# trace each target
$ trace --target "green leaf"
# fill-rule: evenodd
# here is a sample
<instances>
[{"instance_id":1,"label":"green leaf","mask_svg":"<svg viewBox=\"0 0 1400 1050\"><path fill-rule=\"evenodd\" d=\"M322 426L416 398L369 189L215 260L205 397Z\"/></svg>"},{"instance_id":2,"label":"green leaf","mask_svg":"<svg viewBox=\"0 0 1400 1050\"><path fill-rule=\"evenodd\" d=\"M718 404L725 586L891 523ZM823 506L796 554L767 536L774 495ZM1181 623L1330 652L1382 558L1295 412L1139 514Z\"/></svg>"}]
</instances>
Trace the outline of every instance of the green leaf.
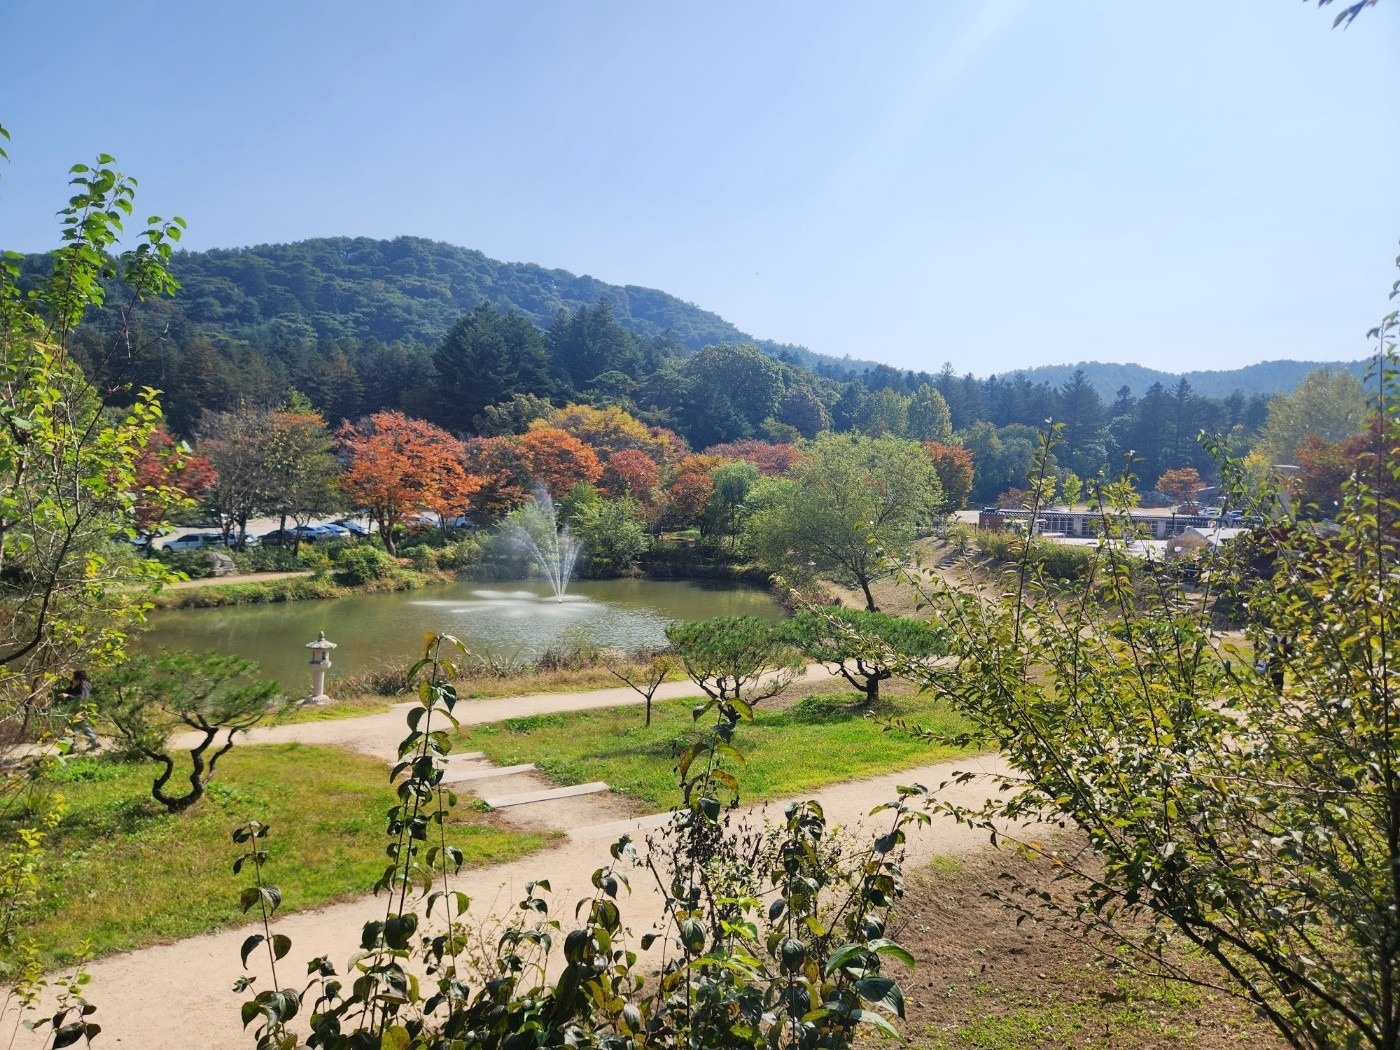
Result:
<instances>
[{"instance_id":1,"label":"green leaf","mask_svg":"<svg viewBox=\"0 0 1400 1050\"><path fill-rule=\"evenodd\" d=\"M255 934L246 938L241 947L240 956L242 965L246 968L249 955L265 940L263 934Z\"/></svg>"}]
</instances>

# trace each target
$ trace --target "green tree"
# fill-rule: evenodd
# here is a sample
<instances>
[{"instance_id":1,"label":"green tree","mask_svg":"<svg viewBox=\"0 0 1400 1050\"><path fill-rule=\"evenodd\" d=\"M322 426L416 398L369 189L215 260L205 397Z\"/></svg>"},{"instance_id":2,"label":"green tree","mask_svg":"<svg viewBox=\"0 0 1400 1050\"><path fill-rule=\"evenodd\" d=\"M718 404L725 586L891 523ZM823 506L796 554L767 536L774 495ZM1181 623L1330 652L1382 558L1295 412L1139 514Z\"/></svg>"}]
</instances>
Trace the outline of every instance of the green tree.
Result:
<instances>
[{"instance_id":1,"label":"green tree","mask_svg":"<svg viewBox=\"0 0 1400 1050\"><path fill-rule=\"evenodd\" d=\"M596 499L581 506L570 518L573 535L583 544L590 572L596 575L616 575L634 570L639 559L651 546L651 538L637 502L628 496L612 500Z\"/></svg>"},{"instance_id":2,"label":"green tree","mask_svg":"<svg viewBox=\"0 0 1400 1050\"><path fill-rule=\"evenodd\" d=\"M706 504L703 532L707 535L716 537L732 551L741 523L741 512L750 492L760 477L757 467L747 462L725 463L711 471L710 476L713 486Z\"/></svg>"},{"instance_id":3,"label":"green tree","mask_svg":"<svg viewBox=\"0 0 1400 1050\"><path fill-rule=\"evenodd\" d=\"M1267 420L1256 447L1275 464L1295 464L1298 450L1307 434L1313 434L1325 441L1334 442L1353 436L1363 428L1373 406L1358 378L1347 371L1322 368L1309 373L1291 393L1277 395L1269 404Z\"/></svg>"},{"instance_id":4,"label":"green tree","mask_svg":"<svg viewBox=\"0 0 1400 1050\"><path fill-rule=\"evenodd\" d=\"M10 712L38 707L63 669L105 662L121 652L125 628L141 620L142 594L111 586L119 582L159 577L160 568L121 557L110 542L134 526L134 508L139 492L136 465L161 417L155 390L142 391L128 410L111 411L70 355L70 340L89 309L107 304L118 320L97 361L112 376L128 358L130 326L143 299L170 294L176 287L165 266L184 223L152 219L129 250L113 255L134 206L135 182L114 170L112 157L101 155L95 167L74 166L69 203L60 211L62 246L53 253L49 273L35 285L22 285L18 255L0 255L0 532L0 703Z\"/></svg>"},{"instance_id":5,"label":"green tree","mask_svg":"<svg viewBox=\"0 0 1400 1050\"><path fill-rule=\"evenodd\" d=\"M906 436L919 441L929 441L947 444L952 443L953 429L949 407L941 393L925 382L918 387L908 405Z\"/></svg>"},{"instance_id":6,"label":"green tree","mask_svg":"<svg viewBox=\"0 0 1400 1050\"><path fill-rule=\"evenodd\" d=\"M1400 1046L1400 879L1400 727L1392 653L1396 624L1391 591L1400 560L1400 538L1383 492L1400 468L1393 357L1383 438L1347 488L1333 537L1286 520L1218 553L1206 600L1189 600L1165 577L1142 586L1144 570L1115 545L1092 552L1097 590L1068 595L1024 572L1025 585L1004 599L940 589L933 599L933 616L954 630L957 671L927 676L927 684L953 700L1015 768L1006 794L969 821L1068 822L1087 840L1090 849L1041 847L1062 862L1062 893L1029 901L1075 919L1143 964L1192 982L1214 983L1251 1002L1294 1047L1316 1050L1362 1046L1390 1050ZM1221 641L1210 596L1217 589L1247 615L1244 645ZM1162 950L1172 939L1182 939L1218 966L1215 974L1183 973ZM1226 462L1228 483L1244 498L1242 467Z\"/></svg>"},{"instance_id":7,"label":"green tree","mask_svg":"<svg viewBox=\"0 0 1400 1050\"><path fill-rule=\"evenodd\" d=\"M927 671L933 661L948 654L949 646L946 631L919 620L897 617L883 613L830 606L802 611L790 621L787 627L792 642L808 661L836 666L838 673L865 696L865 707L878 704L880 684L899 675L907 676Z\"/></svg>"},{"instance_id":8,"label":"green tree","mask_svg":"<svg viewBox=\"0 0 1400 1050\"><path fill-rule=\"evenodd\" d=\"M871 437L892 436L904 436L909 428L910 399L889 388L882 388L867 395L861 402L854 419L855 428Z\"/></svg>"},{"instance_id":9,"label":"green tree","mask_svg":"<svg viewBox=\"0 0 1400 1050\"><path fill-rule=\"evenodd\" d=\"M451 432L462 434L471 428L488 407L524 394L549 399L556 386L542 334L531 321L515 311L501 314L485 299L474 310L456 322L439 345L434 356L437 379L433 420Z\"/></svg>"},{"instance_id":10,"label":"green tree","mask_svg":"<svg viewBox=\"0 0 1400 1050\"><path fill-rule=\"evenodd\" d=\"M754 512L747 517L743 531L744 548L769 570L793 575L808 567L847 586L860 588L871 611L878 609L870 584L894 574L915 539L919 525L927 523L942 503L942 493L933 464L921 444L892 437L875 438L827 434L810 443L787 477L762 483L754 492Z\"/></svg>"},{"instance_id":11,"label":"green tree","mask_svg":"<svg viewBox=\"0 0 1400 1050\"><path fill-rule=\"evenodd\" d=\"M154 661L138 655L97 682L93 693L99 716L112 724L126 750L160 764L161 770L152 783L152 797L172 813L182 812L199 801L214 776L218 761L233 748L236 735L276 712L279 687L273 682L247 682L259 665L243 658L210 652L200 654L172 653ZM166 790L180 763L172 755L172 735L181 728L195 733L195 742L189 749L188 790L180 794ZM222 732L226 738L211 752Z\"/></svg>"},{"instance_id":12,"label":"green tree","mask_svg":"<svg viewBox=\"0 0 1400 1050\"><path fill-rule=\"evenodd\" d=\"M751 616L723 616L695 622L673 624L666 629L666 635L686 673L712 702L720 706L731 724L741 719L752 720L752 706L779 693L797 677L803 666L796 651L789 646L783 626Z\"/></svg>"}]
</instances>

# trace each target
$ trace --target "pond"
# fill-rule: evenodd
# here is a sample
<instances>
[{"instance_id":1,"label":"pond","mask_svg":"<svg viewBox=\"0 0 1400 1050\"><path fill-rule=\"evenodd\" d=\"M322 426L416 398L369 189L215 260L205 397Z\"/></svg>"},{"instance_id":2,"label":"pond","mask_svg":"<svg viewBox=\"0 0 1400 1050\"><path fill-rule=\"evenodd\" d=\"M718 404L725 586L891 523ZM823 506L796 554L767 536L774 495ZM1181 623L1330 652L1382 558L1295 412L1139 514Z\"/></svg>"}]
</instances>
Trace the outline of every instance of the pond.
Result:
<instances>
[{"instance_id":1,"label":"pond","mask_svg":"<svg viewBox=\"0 0 1400 1050\"><path fill-rule=\"evenodd\" d=\"M501 658L525 658L550 650L571 650L584 646L632 649L664 644L667 624L722 615L753 615L775 620L785 615L780 605L763 590L728 582L629 580L573 581L561 602L542 584L460 582L413 591L363 595L335 600L161 611L151 615L149 630L137 641L140 649L212 649L258 660L263 674L295 692L309 686L308 651L303 647L322 631L334 643L332 679L390 664L404 665L419 656L424 632L453 633L475 652Z\"/></svg>"}]
</instances>

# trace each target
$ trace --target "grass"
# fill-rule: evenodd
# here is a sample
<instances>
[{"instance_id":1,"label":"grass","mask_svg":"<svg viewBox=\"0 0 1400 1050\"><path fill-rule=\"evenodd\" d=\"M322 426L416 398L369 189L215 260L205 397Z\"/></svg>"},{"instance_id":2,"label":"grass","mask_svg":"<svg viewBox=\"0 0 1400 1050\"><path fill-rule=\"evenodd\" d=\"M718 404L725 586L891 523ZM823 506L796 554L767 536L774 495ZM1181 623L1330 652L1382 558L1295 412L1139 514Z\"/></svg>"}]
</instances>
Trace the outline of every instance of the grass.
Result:
<instances>
[{"instance_id":1,"label":"grass","mask_svg":"<svg viewBox=\"0 0 1400 1050\"><path fill-rule=\"evenodd\" d=\"M357 585L340 584L330 575L300 576L275 580L204 585L199 587L163 590L152 598L153 607L162 609L203 608L337 598L357 594L412 590L435 583L448 582L455 578L451 574L422 572L400 568L390 576Z\"/></svg>"},{"instance_id":2,"label":"grass","mask_svg":"<svg viewBox=\"0 0 1400 1050\"><path fill-rule=\"evenodd\" d=\"M236 900L250 877L232 875L232 829L252 818L270 825L268 879L282 889L284 911L307 909L367 892L384 869L384 814L395 802L383 762L335 748L287 745L237 747L223 759L205 798L185 814L169 815L149 797L154 766L81 758L57 767L40 786L62 795L66 813L49 842L41 873L43 888L37 907L19 923L24 936L41 946L43 963L47 969L73 962L85 948L93 955L134 949L245 922ZM448 838L464 850L469 865L495 864L539 849L549 838L504 825L498 818L458 806ZM12 816L0 821L0 837L14 834Z\"/></svg>"},{"instance_id":3,"label":"grass","mask_svg":"<svg viewBox=\"0 0 1400 1050\"><path fill-rule=\"evenodd\" d=\"M499 766L533 761L541 772L563 785L605 780L613 790L661 811L681 801L675 773L676 756L704 731L691 717L692 700L657 702L651 727L645 727L640 707L610 708L577 713L540 715L461 729L466 747L482 751ZM746 765L734 769L743 800L756 802L789 796L839 782L937 762L961 753L883 730L880 723L865 716L853 706L856 694L814 694L783 708L758 708L753 723L741 723L733 742L746 759ZM950 732L964 727L945 706L925 696L912 695L887 700L878 711L881 718L900 718Z\"/></svg>"}]
</instances>

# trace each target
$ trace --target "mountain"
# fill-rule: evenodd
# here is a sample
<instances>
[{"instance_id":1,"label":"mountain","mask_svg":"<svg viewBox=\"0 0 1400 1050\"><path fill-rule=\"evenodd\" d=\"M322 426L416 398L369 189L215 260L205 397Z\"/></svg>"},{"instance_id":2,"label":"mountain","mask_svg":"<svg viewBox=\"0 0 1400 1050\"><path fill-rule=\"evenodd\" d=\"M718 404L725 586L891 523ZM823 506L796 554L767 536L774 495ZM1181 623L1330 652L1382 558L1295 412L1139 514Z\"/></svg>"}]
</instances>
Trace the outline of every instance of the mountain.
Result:
<instances>
[{"instance_id":1,"label":"mountain","mask_svg":"<svg viewBox=\"0 0 1400 1050\"><path fill-rule=\"evenodd\" d=\"M486 299L503 312L514 308L546 330L561 310L575 311L606 298L618 323L636 335L650 341L669 331L687 350L722 342L754 343L767 353L839 376L874 364L825 356L799 346L754 338L718 315L659 290L633 285L618 285L530 263L510 263L489 258L482 252L413 236L384 240L343 237L175 254L170 267L183 286L179 298L185 320L241 338L253 337L270 324L309 328L316 338L415 342L435 346L453 322Z\"/></svg>"},{"instance_id":2,"label":"mountain","mask_svg":"<svg viewBox=\"0 0 1400 1050\"><path fill-rule=\"evenodd\" d=\"M1294 390L1307 374L1319 368L1343 369L1363 378L1371 361L1367 359L1353 362L1311 362L1287 360L1267 361L1232 370L1210 370L1181 373L1170 373L1131 363L1124 364L1093 362L1082 362L1078 364L1042 366L1021 371L1032 384L1045 382L1054 387L1060 386L1078 370L1082 370L1087 380L1105 400L1112 401L1120 388L1126 385L1134 396L1140 396L1154 383L1160 382L1168 390L1185 377L1197 395L1215 398L1226 398L1237 390L1247 397L1258 395L1268 396Z\"/></svg>"}]
</instances>

